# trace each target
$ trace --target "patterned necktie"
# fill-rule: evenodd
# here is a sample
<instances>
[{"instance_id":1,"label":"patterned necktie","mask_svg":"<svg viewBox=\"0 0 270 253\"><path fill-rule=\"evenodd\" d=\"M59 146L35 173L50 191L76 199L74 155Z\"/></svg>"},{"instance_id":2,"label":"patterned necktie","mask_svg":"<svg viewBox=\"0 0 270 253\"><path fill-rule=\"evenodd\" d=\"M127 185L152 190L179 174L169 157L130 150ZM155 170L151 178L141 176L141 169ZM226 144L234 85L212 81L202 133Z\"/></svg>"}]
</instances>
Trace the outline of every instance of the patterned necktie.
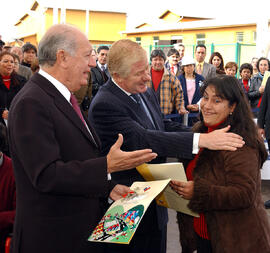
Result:
<instances>
[{"instance_id":1,"label":"patterned necktie","mask_svg":"<svg viewBox=\"0 0 270 253\"><path fill-rule=\"evenodd\" d=\"M202 70L201 63L198 63L197 68L197 73L201 75L202 74Z\"/></svg>"}]
</instances>

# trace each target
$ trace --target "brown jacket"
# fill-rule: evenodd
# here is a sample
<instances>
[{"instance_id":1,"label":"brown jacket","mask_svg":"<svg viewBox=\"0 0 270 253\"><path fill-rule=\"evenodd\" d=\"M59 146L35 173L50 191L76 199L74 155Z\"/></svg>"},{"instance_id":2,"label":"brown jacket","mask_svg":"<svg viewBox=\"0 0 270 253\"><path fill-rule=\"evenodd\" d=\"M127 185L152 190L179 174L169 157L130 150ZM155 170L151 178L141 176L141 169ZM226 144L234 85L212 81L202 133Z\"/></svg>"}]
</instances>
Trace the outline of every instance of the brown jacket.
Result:
<instances>
[{"instance_id":1,"label":"brown jacket","mask_svg":"<svg viewBox=\"0 0 270 253\"><path fill-rule=\"evenodd\" d=\"M230 253L235 252L239 253L256 252L261 252L266 253L270 252L270 227L261 197L261 180L260 169L262 164L258 151L246 146L234 152L226 151L217 151L203 150L197 162L197 166L194 170L194 194L188 206L194 211L204 213L206 217L207 225L211 240L213 252L218 253Z\"/></svg>"}]
</instances>

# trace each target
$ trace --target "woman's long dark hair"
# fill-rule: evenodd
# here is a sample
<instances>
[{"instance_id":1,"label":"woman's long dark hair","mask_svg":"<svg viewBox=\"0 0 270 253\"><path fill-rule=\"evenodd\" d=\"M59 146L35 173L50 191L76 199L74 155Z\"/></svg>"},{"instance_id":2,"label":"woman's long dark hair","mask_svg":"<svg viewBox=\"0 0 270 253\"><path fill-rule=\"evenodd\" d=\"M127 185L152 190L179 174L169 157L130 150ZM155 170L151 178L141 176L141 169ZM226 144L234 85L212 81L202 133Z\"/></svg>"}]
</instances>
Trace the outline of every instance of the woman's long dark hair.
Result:
<instances>
[{"instance_id":1,"label":"woman's long dark hair","mask_svg":"<svg viewBox=\"0 0 270 253\"><path fill-rule=\"evenodd\" d=\"M216 70L216 73L219 74L225 74L224 65L224 61L222 55L218 52L213 52L209 59L209 64L213 65L213 63L212 62L214 57L217 56L221 61L220 65L219 66Z\"/></svg>"},{"instance_id":2,"label":"woman's long dark hair","mask_svg":"<svg viewBox=\"0 0 270 253\"><path fill-rule=\"evenodd\" d=\"M216 95L220 97L229 101L230 106L236 104L235 108L233 112L225 121L220 127L231 126L230 131L236 133L243 137L245 144L251 147L259 150L263 161L265 161L267 157L267 153L263 142L261 138L258 134L257 127L254 121L250 106L248 103L247 99L241 86L237 79L235 77L224 75L206 80L201 88L201 92L202 96L208 86L214 87ZM194 132L205 132L206 128L203 123L203 117L201 112L200 115L200 120L193 128Z\"/></svg>"}]
</instances>

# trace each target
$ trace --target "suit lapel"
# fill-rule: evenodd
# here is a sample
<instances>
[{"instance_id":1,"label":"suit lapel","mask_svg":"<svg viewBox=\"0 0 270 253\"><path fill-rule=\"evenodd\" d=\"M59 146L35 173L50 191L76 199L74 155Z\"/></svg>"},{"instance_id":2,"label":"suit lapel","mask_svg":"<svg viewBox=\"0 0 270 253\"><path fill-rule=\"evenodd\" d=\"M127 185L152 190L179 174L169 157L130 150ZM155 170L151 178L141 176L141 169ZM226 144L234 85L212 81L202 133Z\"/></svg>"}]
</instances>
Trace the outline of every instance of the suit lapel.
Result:
<instances>
[{"instance_id":1,"label":"suit lapel","mask_svg":"<svg viewBox=\"0 0 270 253\"><path fill-rule=\"evenodd\" d=\"M129 107L129 108L133 113L133 115L130 115L134 118L136 118L136 121L141 124L144 128L149 129L153 129L153 127L151 122L148 118L148 120L144 120L144 117L142 117L142 112L140 106L141 105L136 104L131 97L130 97L125 93L110 80L107 87L108 87L110 91L118 97L120 101L122 101L125 105Z\"/></svg>"},{"instance_id":2,"label":"suit lapel","mask_svg":"<svg viewBox=\"0 0 270 253\"><path fill-rule=\"evenodd\" d=\"M81 120L71 105L65 98L55 87L55 86L44 77L38 74L36 74L32 77L32 81L34 82L50 96L54 98L55 106L70 120L73 125L80 129L80 130L85 136L87 138L91 141L92 144L96 145L93 140L93 139ZM92 128L87 120L86 119L87 125L88 125L91 132L97 144L99 145L100 143L98 140L97 136L94 130L92 133Z\"/></svg>"}]
</instances>

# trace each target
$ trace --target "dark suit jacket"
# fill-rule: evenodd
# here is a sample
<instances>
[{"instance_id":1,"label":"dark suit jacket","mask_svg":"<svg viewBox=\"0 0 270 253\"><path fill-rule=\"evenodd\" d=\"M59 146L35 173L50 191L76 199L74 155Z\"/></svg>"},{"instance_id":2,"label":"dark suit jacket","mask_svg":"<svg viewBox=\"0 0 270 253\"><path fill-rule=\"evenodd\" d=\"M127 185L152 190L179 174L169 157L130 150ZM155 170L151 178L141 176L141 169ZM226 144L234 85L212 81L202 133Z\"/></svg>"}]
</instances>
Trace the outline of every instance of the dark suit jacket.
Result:
<instances>
[{"instance_id":1,"label":"dark suit jacket","mask_svg":"<svg viewBox=\"0 0 270 253\"><path fill-rule=\"evenodd\" d=\"M265 88L260 106L259 112L258 119L257 123L260 128L265 129L265 133L267 141L268 140L270 140L270 99L270 78L268 78Z\"/></svg>"},{"instance_id":2,"label":"dark suit jacket","mask_svg":"<svg viewBox=\"0 0 270 253\"><path fill-rule=\"evenodd\" d=\"M101 69L100 69L98 65L96 67L92 68L91 69L92 88L92 96L94 97L98 91L101 86L110 78L110 74L107 67L105 70L105 73L103 73Z\"/></svg>"},{"instance_id":3,"label":"dark suit jacket","mask_svg":"<svg viewBox=\"0 0 270 253\"><path fill-rule=\"evenodd\" d=\"M72 107L53 85L45 77L35 73L18 95L12 104L9 116L9 133L11 152L14 168L17 192L17 200L14 236L14 253L42 253L55 252L59 253L90 252L101 252L100 245L87 242L87 238L99 221L104 211L102 207L104 198L113 186L107 180L107 164L106 157L99 157L99 149L93 142L88 131ZM88 124L98 146L100 142L92 127Z\"/></svg>"},{"instance_id":4,"label":"dark suit jacket","mask_svg":"<svg viewBox=\"0 0 270 253\"><path fill-rule=\"evenodd\" d=\"M148 108L155 125L155 130L149 121L143 119L140 110L140 105L136 104L131 97L126 94L110 80L109 82L102 86L91 104L88 117L93 124L101 140L103 153L107 153L111 144L117 139L118 133L122 133L124 138L124 142L121 149L127 151L138 149L150 148L160 156L153 162L165 162L165 157L175 157L192 158L193 133L187 132L175 132L178 131L188 131L178 123L163 119L158 102L153 90L149 88L141 96ZM139 228L143 231L153 231L153 226L159 225L159 229L165 226L167 222L167 212L164 208L154 205L157 207L146 212L146 216ZM122 172L113 173L112 177L115 181L123 184L130 185L135 181L142 181L143 179L135 169ZM156 210L156 215L150 215Z\"/></svg>"}]
</instances>

